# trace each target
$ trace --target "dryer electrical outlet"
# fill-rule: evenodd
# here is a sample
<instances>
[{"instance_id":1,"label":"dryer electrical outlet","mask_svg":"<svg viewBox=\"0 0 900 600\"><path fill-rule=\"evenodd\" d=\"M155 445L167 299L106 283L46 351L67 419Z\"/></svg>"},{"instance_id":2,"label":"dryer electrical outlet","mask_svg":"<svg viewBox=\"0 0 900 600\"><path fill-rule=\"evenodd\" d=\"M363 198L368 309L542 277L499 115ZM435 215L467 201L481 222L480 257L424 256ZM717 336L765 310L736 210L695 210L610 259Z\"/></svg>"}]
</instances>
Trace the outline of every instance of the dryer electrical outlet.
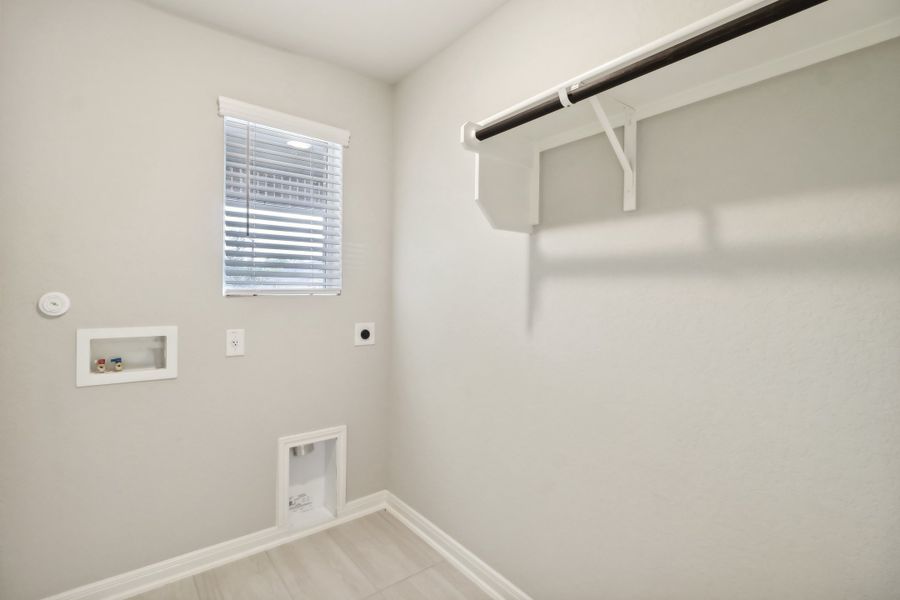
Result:
<instances>
[{"instance_id":1,"label":"dryer electrical outlet","mask_svg":"<svg viewBox=\"0 0 900 600\"><path fill-rule=\"evenodd\" d=\"M367 323L356 323L354 331L354 345L359 346L374 345L375 341L375 324L371 322Z\"/></svg>"}]
</instances>

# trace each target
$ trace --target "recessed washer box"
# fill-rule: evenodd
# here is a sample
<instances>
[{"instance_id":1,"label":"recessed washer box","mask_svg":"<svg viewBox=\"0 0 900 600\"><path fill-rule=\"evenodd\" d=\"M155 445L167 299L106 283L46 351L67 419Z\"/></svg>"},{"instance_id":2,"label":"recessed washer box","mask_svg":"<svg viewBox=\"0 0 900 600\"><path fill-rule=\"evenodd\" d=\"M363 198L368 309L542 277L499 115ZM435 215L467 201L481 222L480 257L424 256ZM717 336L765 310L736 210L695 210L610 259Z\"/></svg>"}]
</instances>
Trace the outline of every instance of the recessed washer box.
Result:
<instances>
[{"instance_id":1,"label":"recessed washer box","mask_svg":"<svg viewBox=\"0 0 900 600\"><path fill-rule=\"evenodd\" d=\"M76 343L76 386L81 387L177 378L177 326L153 326L145 327L78 329ZM117 371L111 359L121 359L122 369ZM105 371L99 371L96 360L105 360Z\"/></svg>"}]
</instances>

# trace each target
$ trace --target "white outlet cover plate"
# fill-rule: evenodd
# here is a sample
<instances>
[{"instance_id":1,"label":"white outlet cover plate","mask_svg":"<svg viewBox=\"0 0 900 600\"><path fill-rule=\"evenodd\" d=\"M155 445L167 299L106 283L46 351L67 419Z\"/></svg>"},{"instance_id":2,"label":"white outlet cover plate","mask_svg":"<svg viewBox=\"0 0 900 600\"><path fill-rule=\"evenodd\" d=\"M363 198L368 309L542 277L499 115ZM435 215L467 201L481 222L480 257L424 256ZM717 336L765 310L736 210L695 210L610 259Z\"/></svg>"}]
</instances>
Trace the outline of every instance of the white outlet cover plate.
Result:
<instances>
[{"instance_id":1,"label":"white outlet cover plate","mask_svg":"<svg viewBox=\"0 0 900 600\"><path fill-rule=\"evenodd\" d=\"M226 332L226 356L245 356L245 329L228 329Z\"/></svg>"},{"instance_id":2,"label":"white outlet cover plate","mask_svg":"<svg viewBox=\"0 0 900 600\"><path fill-rule=\"evenodd\" d=\"M375 323L371 322L366 323L356 323L354 330L354 345L360 346L375 345ZM362 338L362 332L365 330L369 331L369 335L367 339Z\"/></svg>"}]
</instances>

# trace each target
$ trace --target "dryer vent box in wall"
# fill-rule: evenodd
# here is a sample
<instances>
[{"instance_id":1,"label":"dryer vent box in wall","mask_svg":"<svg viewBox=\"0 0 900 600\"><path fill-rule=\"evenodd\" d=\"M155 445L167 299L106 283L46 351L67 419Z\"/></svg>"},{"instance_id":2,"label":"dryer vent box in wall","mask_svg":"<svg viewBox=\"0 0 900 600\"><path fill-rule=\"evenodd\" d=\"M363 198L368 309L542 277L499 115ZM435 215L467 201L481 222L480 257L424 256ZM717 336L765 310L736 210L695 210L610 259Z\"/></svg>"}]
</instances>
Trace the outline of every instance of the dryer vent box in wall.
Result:
<instances>
[{"instance_id":1,"label":"dryer vent box in wall","mask_svg":"<svg viewBox=\"0 0 900 600\"><path fill-rule=\"evenodd\" d=\"M177 326L153 326L149 327L82 329L77 330L76 351L76 385L80 387L177 378Z\"/></svg>"},{"instance_id":2,"label":"dryer vent box in wall","mask_svg":"<svg viewBox=\"0 0 900 600\"><path fill-rule=\"evenodd\" d=\"M346 457L346 428L343 426L279 439L278 460L278 490L277 521L280 527L303 530L325 523L339 516L345 503Z\"/></svg>"}]
</instances>

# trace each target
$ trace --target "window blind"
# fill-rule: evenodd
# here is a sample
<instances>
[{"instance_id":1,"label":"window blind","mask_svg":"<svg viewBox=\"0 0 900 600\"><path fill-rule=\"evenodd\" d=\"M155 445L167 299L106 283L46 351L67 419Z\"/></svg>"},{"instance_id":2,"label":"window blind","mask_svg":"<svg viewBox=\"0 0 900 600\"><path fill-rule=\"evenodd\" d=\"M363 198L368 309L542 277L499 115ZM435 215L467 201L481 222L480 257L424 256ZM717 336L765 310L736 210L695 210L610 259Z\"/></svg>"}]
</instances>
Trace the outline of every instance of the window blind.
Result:
<instances>
[{"instance_id":1,"label":"window blind","mask_svg":"<svg viewBox=\"0 0 900 600\"><path fill-rule=\"evenodd\" d=\"M242 295L292 293L341 293L341 273L342 145L238 118L225 116L224 273L224 290L226 295Z\"/></svg>"}]
</instances>

